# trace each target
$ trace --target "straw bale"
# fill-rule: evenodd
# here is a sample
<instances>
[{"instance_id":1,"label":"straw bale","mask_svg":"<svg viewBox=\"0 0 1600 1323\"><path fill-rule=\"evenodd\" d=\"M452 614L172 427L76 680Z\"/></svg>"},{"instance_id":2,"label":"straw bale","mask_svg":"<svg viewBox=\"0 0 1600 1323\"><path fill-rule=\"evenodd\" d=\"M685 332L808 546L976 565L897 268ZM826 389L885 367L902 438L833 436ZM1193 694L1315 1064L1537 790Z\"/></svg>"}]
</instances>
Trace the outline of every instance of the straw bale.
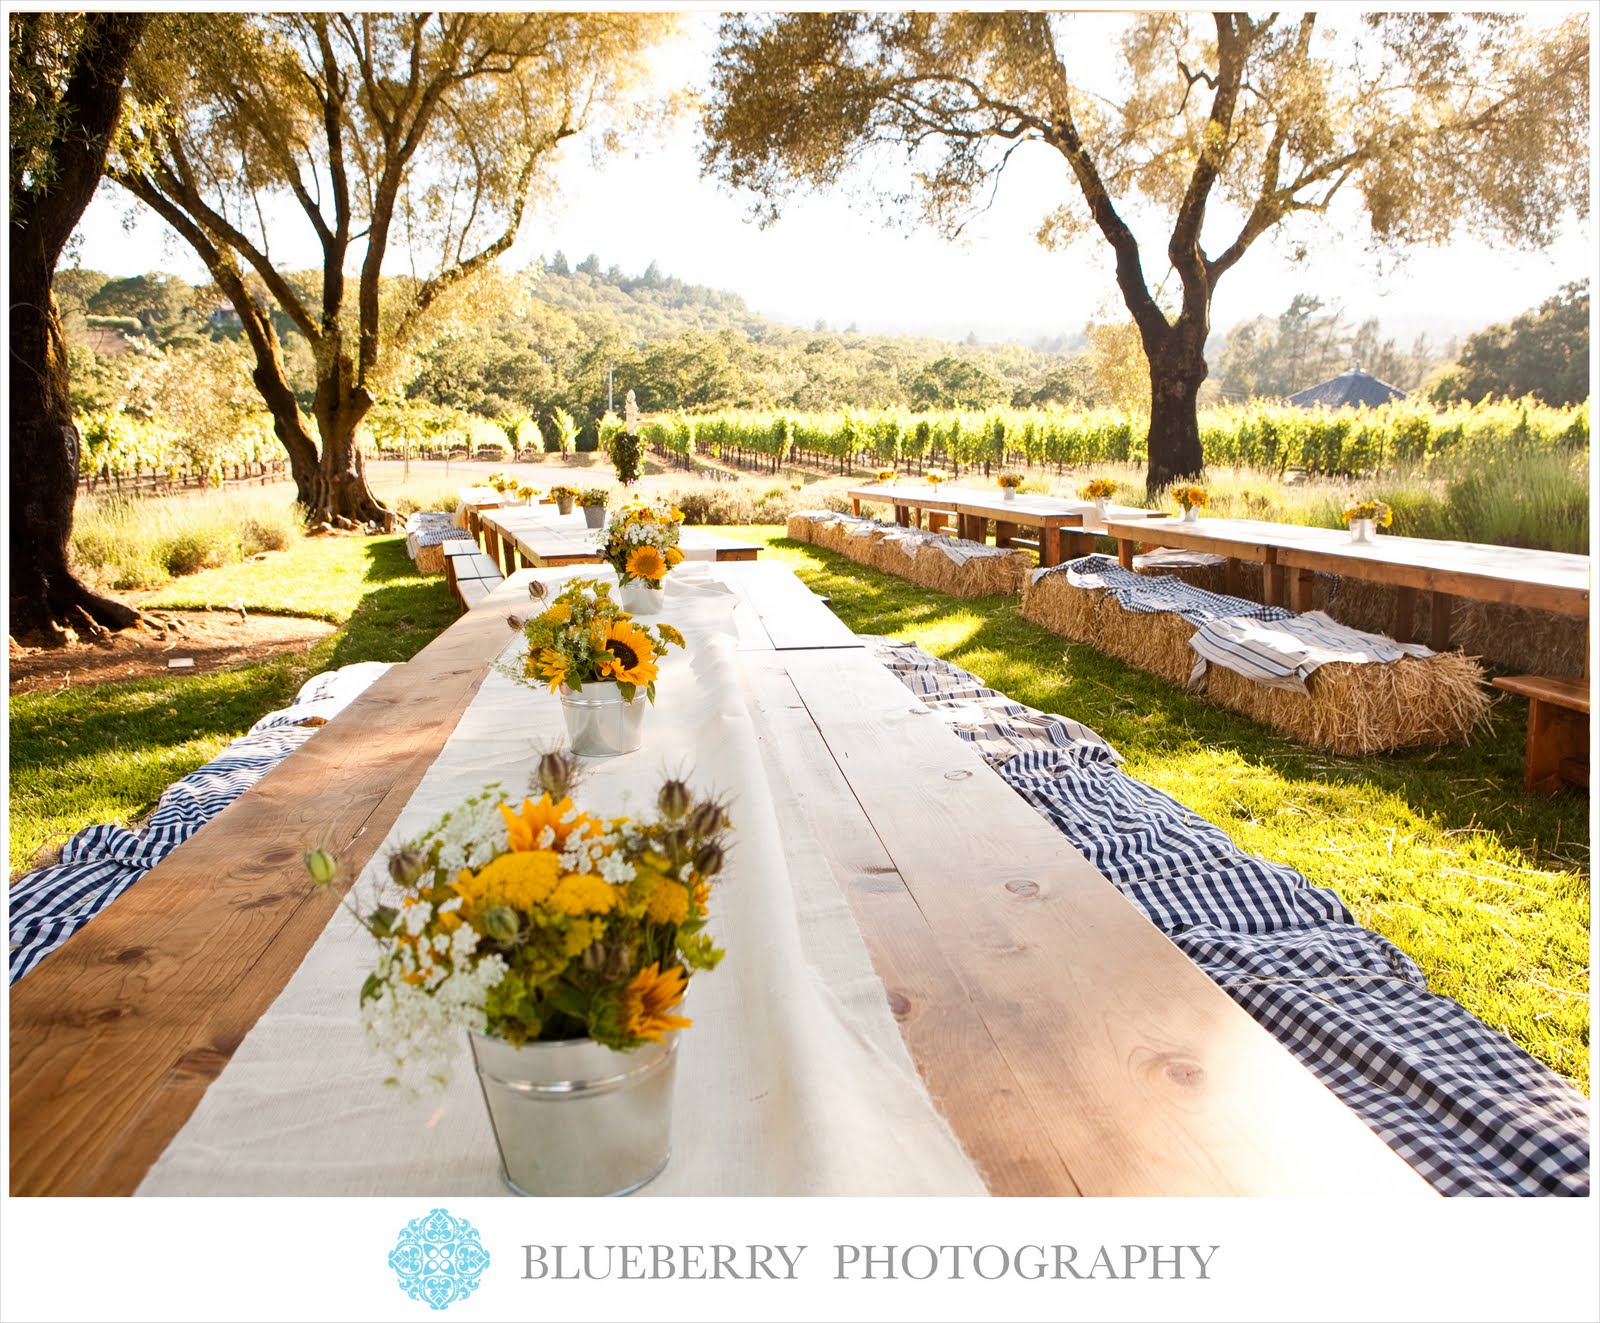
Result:
<instances>
[{"instance_id":1,"label":"straw bale","mask_svg":"<svg viewBox=\"0 0 1600 1323\"><path fill-rule=\"evenodd\" d=\"M443 544L417 546L413 559L418 573L430 575L443 573L445 560Z\"/></svg>"},{"instance_id":2,"label":"straw bale","mask_svg":"<svg viewBox=\"0 0 1600 1323\"><path fill-rule=\"evenodd\" d=\"M905 562L910 568L908 577L919 584L949 595L967 597L1019 593L1031 570L1031 557L1021 551L1004 555L974 557L958 565L936 545L926 544L918 548L916 557Z\"/></svg>"},{"instance_id":3,"label":"straw bale","mask_svg":"<svg viewBox=\"0 0 1600 1323\"><path fill-rule=\"evenodd\" d=\"M1473 659L1451 652L1384 663L1331 663L1318 667L1307 680L1308 695L1263 685L1218 665L1208 666L1205 691L1212 700L1280 730L1300 742L1341 754L1367 754L1407 747L1465 743L1489 710L1489 698L1483 684L1483 671Z\"/></svg>"},{"instance_id":4,"label":"straw bale","mask_svg":"<svg viewBox=\"0 0 1600 1323\"><path fill-rule=\"evenodd\" d=\"M1465 652L1508 670L1581 678L1585 673L1587 658L1587 619L1507 604L1458 599L1453 603L1451 640Z\"/></svg>"},{"instance_id":5,"label":"straw bale","mask_svg":"<svg viewBox=\"0 0 1600 1323\"><path fill-rule=\"evenodd\" d=\"M818 522L815 516L807 513L797 512L789 516L786 525L787 536L791 539L808 542L815 542Z\"/></svg>"},{"instance_id":6,"label":"straw bale","mask_svg":"<svg viewBox=\"0 0 1600 1323\"><path fill-rule=\"evenodd\" d=\"M1074 642L1096 644L1099 637L1100 605L1108 595L1106 589L1074 587L1063 574L1057 573L1025 582L1021 611L1023 617Z\"/></svg>"},{"instance_id":7,"label":"straw bale","mask_svg":"<svg viewBox=\"0 0 1600 1323\"><path fill-rule=\"evenodd\" d=\"M1099 624L1096 645L1101 651L1180 685L1186 684L1197 660L1189 643L1197 628L1175 612L1145 613L1127 611L1113 598L1102 605L1098 614Z\"/></svg>"}]
</instances>

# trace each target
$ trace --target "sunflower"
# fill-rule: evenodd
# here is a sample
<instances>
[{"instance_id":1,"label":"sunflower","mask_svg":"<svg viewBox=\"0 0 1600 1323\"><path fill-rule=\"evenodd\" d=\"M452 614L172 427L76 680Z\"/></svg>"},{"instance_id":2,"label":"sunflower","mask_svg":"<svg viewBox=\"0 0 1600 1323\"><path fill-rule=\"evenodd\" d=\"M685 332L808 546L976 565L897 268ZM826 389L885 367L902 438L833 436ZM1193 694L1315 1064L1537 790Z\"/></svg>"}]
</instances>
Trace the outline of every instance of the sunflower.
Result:
<instances>
[{"instance_id":1,"label":"sunflower","mask_svg":"<svg viewBox=\"0 0 1600 1323\"><path fill-rule=\"evenodd\" d=\"M543 648L536 659L530 659L529 670L540 679L546 681L552 691L556 691L566 681L569 662L566 656L554 649Z\"/></svg>"},{"instance_id":2,"label":"sunflower","mask_svg":"<svg viewBox=\"0 0 1600 1323\"><path fill-rule=\"evenodd\" d=\"M684 553L675 545L666 550L665 556L666 562L669 567L674 567L684 560Z\"/></svg>"},{"instance_id":3,"label":"sunflower","mask_svg":"<svg viewBox=\"0 0 1600 1323\"><path fill-rule=\"evenodd\" d=\"M657 654L650 636L629 619L616 619L610 626L602 644L598 667L602 677L635 686L653 684L659 671L654 662Z\"/></svg>"},{"instance_id":4,"label":"sunflower","mask_svg":"<svg viewBox=\"0 0 1600 1323\"><path fill-rule=\"evenodd\" d=\"M671 1009L680 1003L686 990L684 969L679 965L663 973L659 968L659 963L653 963L638 972L623 991L620 1002L625 1034L643 1041L663 1042L665 1032L688 1027L692 1022L689 1018L670 1014Z\"/></svg>"},{"instance_id":5,"label":"sunflower","mask_svg":"<svg viewBox=\"0 0 1600 1323\"><path fill-rule=\"evenodd\" d=\"M626 572L631 576L658 582L670 568L657 547L644 543L632 550L627 557Z\"/></svg>"},{"instance_id":6,"label":"sunflower","mask_svg":"<svg viewBox=\"0 0 1600 1323\"><path fill-rule=\"evenodd\" d=\"M599 820L575 810L570 796L555 802L547 792L537 801L525 798L519 812L502 803L500 810L507 825L509 846L513 852L548 849L567 850L569 837L575 834L581 839L598 834L603 829ZM552 838L547 841L540 840L548 827Z\"/></svg>"}]
</instances>

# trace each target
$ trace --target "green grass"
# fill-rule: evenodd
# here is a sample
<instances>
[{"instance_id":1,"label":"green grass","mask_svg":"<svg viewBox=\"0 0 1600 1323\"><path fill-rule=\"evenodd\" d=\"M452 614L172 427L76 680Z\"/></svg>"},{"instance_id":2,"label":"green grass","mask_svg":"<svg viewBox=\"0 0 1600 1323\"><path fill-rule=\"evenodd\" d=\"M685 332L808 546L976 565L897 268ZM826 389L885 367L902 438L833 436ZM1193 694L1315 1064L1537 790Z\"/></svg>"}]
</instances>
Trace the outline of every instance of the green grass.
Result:
<instances>
[{"instance_id":1,"label":"green grass","mask_svg":"<svg viewBox=\"0 0 1600 1323\"><path fill-rule=\"evenodd\" d=\"M307 678L320 671L358 661L405 661L457 617L457 609L440 576L418 576L406 555L402 536L375 537L307 539L265 560L196 574L162 594L161 603L171 607L216 605L242 600L249 611L315 615L342 623L342 628L301 655L258 663L232 670L15 695L10 700L10 869L25 869L36 853L94 822L130 822L150 811L167 785L206 762L268 711L287 704Z\"/></svg>"},{"instance_id":2,"label":"green grass","mask_svg":"<svg viewBox=\"0 0 1600 1323\"><path fill-rule=\"evenodd\" d=\"M1526 796L1520 791L1526 707L1516 700L1498 702L1492 724L1466 747L1402 752L1374 757L1340 757L1305 749L1270 730L1085 646L1075 646L1022 618L1016 598L951 599L856 564L839 555L787 540L781 527L737 529L796 570L854 630L908 640L975 673L1019 702L1072 717L1098 730L1124 755L1126 772L1175 798L1226 831L1245 851L1291 866L1338 893L1360 923L1385 936L1419 962L1433 990L1456 1000L1588 1092L1589 1088L1589 803L1582 795Z\"/></svg>"}]
</instances>

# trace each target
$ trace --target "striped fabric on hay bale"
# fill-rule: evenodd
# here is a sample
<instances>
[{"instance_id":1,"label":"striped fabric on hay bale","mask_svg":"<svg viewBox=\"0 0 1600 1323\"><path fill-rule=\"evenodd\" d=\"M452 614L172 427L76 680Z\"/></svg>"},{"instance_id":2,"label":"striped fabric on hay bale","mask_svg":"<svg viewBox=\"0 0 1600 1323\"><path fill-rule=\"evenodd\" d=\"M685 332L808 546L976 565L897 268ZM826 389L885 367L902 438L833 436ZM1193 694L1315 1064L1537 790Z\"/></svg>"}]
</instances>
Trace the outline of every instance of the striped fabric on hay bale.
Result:
<instances>
[{"instance_id":1,"label":"striped fabric on hay bale","mask_svg":"<svg viewBox=\"0 0 1600 1323\"><path fill-rule=\"evenodd\" d=\"M1074 642L1095 644L1099 636L1099 607L1108 594L1104 588L1080 588L1070 583L1065 575L1040 571L1029 576L1024 586L1021 613L1023 617Z\"/></svg>"},{"instance_id":2,"label":"striped fabric on hay bale","mask_svg":"<svg viewBox=\"0 0 1600 1323\"><path fill-rule=\"evenodd\" d=\"M1367 754L1408 747L1466 743L1475 727L1486 718L1491 703L1483 685L1483 671L1474 659L1449 651L1422 658L1406 657L1393 662L1328 663L1317 668L1306 680L1308 695L1268 686L1219 666L1208 667L1205 693L1215 701L1278 730L1303 743L1341 754Z\"/></svg>"}]
</instances>

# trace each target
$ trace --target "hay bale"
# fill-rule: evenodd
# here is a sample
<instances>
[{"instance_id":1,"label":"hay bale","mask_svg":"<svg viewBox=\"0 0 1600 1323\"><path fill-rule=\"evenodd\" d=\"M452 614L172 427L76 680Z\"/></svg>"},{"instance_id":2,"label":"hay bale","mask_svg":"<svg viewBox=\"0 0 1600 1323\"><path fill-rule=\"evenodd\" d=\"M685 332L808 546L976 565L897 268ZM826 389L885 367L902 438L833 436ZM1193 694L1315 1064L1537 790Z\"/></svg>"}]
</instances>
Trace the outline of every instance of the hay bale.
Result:
<instances>
[{"instance_id":1,"label":"hay bale","mask_svg":"<svg viewBox=\"0 0 1600 1323\"><path fill-rule=\"evenodd\" d=\"M1507 670L1576 678L1585 676L1587 657L1587 619L1531 608L1457 598L1452 611L1452 641L1469 655L1478 657Z\"/></svg>"},{"instance_id":2,"label":"hay bale","mask_svg":"<svg viewBox=\"0 0 1600 1323\"><path fill-rule=\"evenodd\" d=\"M786 522L786 535L791 539L811 543L816 540L816 533L821 517L813 512L797 512L789 516Z\"/></svg>"},{"instance_id":3,"label":"hay bale","mask_svg":"<svg viewBox=\"0 0 1600 1323\"><path fill-rule=\"evenodd\" d=\"M430 575L443 573L445 561L444 549L442 544L418 546L413 558L418 573Z\"/></svg>"},{"instance_id":4,"label":"hay bale","mask_svg":"<svg viewBox=\"0 0 1600 1323\"><path fill-rule=\"evenodd\" d=\"M1099 636L1099 607L1108 594L1105 589L1076 587L1069 583L1064 573L1051 573L1025 581L1021 610L1023 617L1074 642L1095 644Z\"/></svg>"},{"instance_id":5,"label":"hay bale","mask_svg":"<svg viewBox=\"0 0 1600 1323\"><path fill-rule=\"evenodd\" d=\"M1341 754L1367 754L1407 747L1464 743L1489 711L1489 697L1483 685L1483 671L1473 659L1451 652L1384 663L1329 663L1317 668L1307 680L1308 694L1263 685L1221 666L1208 666L1205 691L1210 699L1270 726L1303 743Z\"/></svg>"},{"instance_id":6,"label":"hay bale","mask_svg":"<svg viewBox=\"0 0 1600 1323\"><path fill-rule=\"evenodd\" d=\"M957 565L938 545L924 543L908 563L913 581L945 594L963 597L1015 594L1021 591L1031 571L1031 557L1020 551L997 555L974 556Z\"/></svg>"},{"instance_id":7,"label":"hay bale","mask_svg":"<svg viewBox=\"0 0 1600 1323\"><path fill-rule=\"evenodd\" d=\"M1189 644L1197 628L1175 612L1145 613L1125 611L1113 597L1101 605L1098 614L1098 636L1095 642L1100 650L1179 685L1186 685L1197 659Z\"/></svg>"}]
</instances>

